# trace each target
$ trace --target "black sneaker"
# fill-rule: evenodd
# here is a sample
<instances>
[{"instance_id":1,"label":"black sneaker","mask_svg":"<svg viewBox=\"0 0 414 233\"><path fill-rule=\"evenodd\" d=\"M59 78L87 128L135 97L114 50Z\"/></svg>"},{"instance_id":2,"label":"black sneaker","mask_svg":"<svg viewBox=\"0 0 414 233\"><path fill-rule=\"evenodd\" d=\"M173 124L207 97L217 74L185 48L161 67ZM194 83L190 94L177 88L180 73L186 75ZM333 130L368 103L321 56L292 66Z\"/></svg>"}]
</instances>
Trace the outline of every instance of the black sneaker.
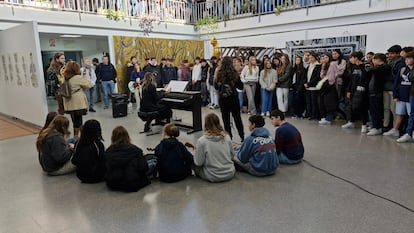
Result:
<instances>
[{"instance_id":1,"label":"black sneaker","mask_svg":"<svg viewBox=\"0 0 414 233\"><path fill-rule=\"evenodd\" d=\"M90 108L89 111L91 112L95 112L97 111L92 108Z\"/></svg>"}]
</instances>

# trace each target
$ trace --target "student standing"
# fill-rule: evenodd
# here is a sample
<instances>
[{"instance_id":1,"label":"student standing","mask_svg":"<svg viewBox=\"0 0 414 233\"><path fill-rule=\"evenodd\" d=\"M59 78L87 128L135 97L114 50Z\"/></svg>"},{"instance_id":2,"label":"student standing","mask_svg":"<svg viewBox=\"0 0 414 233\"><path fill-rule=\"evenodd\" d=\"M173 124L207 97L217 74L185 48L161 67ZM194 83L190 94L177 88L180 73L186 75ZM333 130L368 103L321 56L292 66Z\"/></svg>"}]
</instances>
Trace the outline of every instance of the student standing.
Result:
<instances>
[{"instance_id":1,"label":"student standing","mask_svg":"<svg viewBox=\"0 0 414 233\"><path fill-rule=\"evenodd\" d=\"M302 118L305 108L305 89L304 85L306 81L306 69L304 68L303 61L302 57L298 56L295 59L295 63L293 67L293 74L294 74L293 78L293 82L294 100L293 98L294 104L293 103L294 108L294 116L297 117Z\"/></svg>"},{"instance_id":2,"label":"student standing","mask_svg":"<svg viewBox=\"0 0 414 233\"><path fill-rule=\"evenodd\" d=\"M382 132L383 106L383 98L384 84L387 79L391 74L391 68L386 62L386 58L385 54L378 53L373 56L372 63L373 61L373 67L367 67L367 76L371 77L368 85L369 99L369 111L371 118L372 126L366 136L371 136L380 135ZM388 135L385 132L384 135Z\"/></svg>"},{"instance_id":3,"label":"student standing","mask_svg":"<svg viewBox=\"0 0 414 233\"><path fill-rule=\"evenodd\" d=\"M393 90L393 100L396 104L395 117L393 128L389 131L384 134L394 136L399 136L399 129L403 121L405 115L410 115L411 110L409 101L410 97L410 91L412 83L408 78L408 74L410 73L412 68L412 63L410 68L409 64L401 68L400 73L395 82ZM407 60L410 61L410 59Z\"/></svg>"},{"instance_id":4,"label":"student standing","mask_svg":"<svg viewBox=\"0 0 414 233\"><path fill-rule=\"evenodd\" d=\"M259 80L259 68L257 65L256 61L256 57L252 56L250 56L248 61L249 61L248 65L244 67L241 73L241 81L244 85L244 90L246 94L248 101L248 114L256 114L256 108L254 98L255 96L256 86Z\"/></svg>"},{"instance_id":5,"label":"student standing","mask_svg":"<svg viewBox=\"0 0 414 233\"><path fill-rule=\"evenodd\" d=\"M338 99L336 87L335 85L336 81L336 69L337 71L336 61L332 61L332 57L330 53L327 53L321 56L321 60L322 66L320 75L321 79L326 79L321 88L319 92L319 107L320 115L322 119L318 122L321 125L331 125L333 120L335 111L338 109Z\"/></svg>"},{"instance_id":6,"label":"student standing","mask_svg":"<svg viewBox=\"0 0 414 233\"><path fill-rule=\"evenodd\" d=\"M343 129L355 127L354 123L358 115L361 119L362 123L361 129L361 133L367 133L368 131L367 125L368 119L368 89L369 77L367 77L364 63L362 62L363 54L360 50L355 52L351 53L349 60L353 66L351 67L350 82L347 88L346 96L349 100L351 108L350 109L350 121L342 126Z\"/></svg>"},{"instance_id":7,"label":"student standing","mask_svg":"<svg viewBox=\"0 0 414 233\"><path fill-rule=\"evenodd\" d=\"M270 112L272 109L272 105L273 95L275 87L275 81L277 80L278 76L276 70L273 69L271 61L269 59L266 61L265 68L260 73L260 84L261 88L262 104L261 110L262 110L261 114L262 116L267 115L265 116L270 116Z\"/></svg>"},{"instance_id":8,"label":"student standing","mask_svg":"<svg viewBox=\"0 0 414 233\"><path fill-rule=\"evenodd\" d=\"M244 132L243 125L240 114L239 101L237 92L236 88L242 89L242 84L240 80L239 76L232 63L232 59L229 57L224 57L219 68L217 70L215 78L214 85L215 89L218 90L219 96L220 109L225 129L232 139L232 135L230 123L230 113L232 114L234 121L240 137L243 142L244 138Z\"/></svg>"},{"instance_id":9,"label":"student standing","mask_svg":"<svg viewBox=\"0 0 414 233\"><path fill-rule=\"evenodd\" d=\"M408 142L412 142L413 140L412 135L414 127L414 75L414 52L408 52L406 56L405 61L407 66L410 70L410 72L406 75L408 78L409 82L411 82L410 96L409 98L410 108L411 112L410 110L409 118L405 134L396 141L400 143Z\"/></svg>"},{"instance_id":10,"label":"student standing","mask_svg":"<svg viewBox=\"0 0 414 233\"><path fill-rule=\"evenodd\" d=\"M285 113L288 111L289 87L290 88L291 86L293 73L292 66L290 62L288 54L283 54L281 58L280 57L281 63L281 64L278 69L278 78L275 82L276 86L277 86L276 90L278 106L279 110L280 110Z\"/></svg>"},{"instance_id":11,"label":"student standing","mask_svg":"<svg viewBox=\"0 0 414 233\"><path fill-rule=\"evenodd\" d=\"M306 70L306 80L304 84L304 86L306 89L305 95L306 107L306 117L310 119L318 119L319 117L318 96L316 91L308 89L308 88L312 88L316 86L320 79L320 76L321 66L318 61L318 55L314 52L310 52L309 55L309 64L307 69Z\"/></svg>"},{"instance_id":12,"label":"student standing","mask_svg":"<svg viewBox=\"0 0 414 233\"><path fill-rule=\"evenodd\" d=\"M47 71L47 74L48 80L53 80L55 84L54 87L54 91L56 100L58 105L58 109L57 112L62 115L64 114L63 97L59 95L57 91L60 86L64 81L63 73L63 69L65 64L65 57L63 53L55 53L50 65L50 66Z\"/></svg>"}]
</instances>

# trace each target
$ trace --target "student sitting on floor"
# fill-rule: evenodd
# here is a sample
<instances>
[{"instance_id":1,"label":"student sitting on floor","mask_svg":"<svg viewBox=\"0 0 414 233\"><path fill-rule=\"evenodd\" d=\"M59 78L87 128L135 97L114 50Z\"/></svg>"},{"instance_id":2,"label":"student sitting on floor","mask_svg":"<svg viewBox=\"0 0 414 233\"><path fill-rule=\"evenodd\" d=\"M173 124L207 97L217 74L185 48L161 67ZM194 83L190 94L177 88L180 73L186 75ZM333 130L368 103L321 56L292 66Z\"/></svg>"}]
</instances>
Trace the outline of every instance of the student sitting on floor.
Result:
<instances>
[{"instance_id":1,"label":"student sitting on floor","mask_svg":"<svg viewBox=\"0 0 414 233\"><path fill-rule=\"evenodd\" d=\"M141 149L132 144L127 130L122 126L118 126L112 131L111 146L106 150L105 155L107 172L105 178L106 184L111 190L115 190L131 192L135 192L151 183L147 176L151 171ZM155 167L155 164L152 168L152 171Z\"/></svg>"},{"instance_id":2,"label":"student sitting on floor","mask_svg":"<svg viewBox=\"0 0 414 233\"><path fill-rule=\"evenodd\" d=\"M53 120L58 114L57 112L51 111L53 112L49 112L47 115L44 126L43 127L40 132L47 128Z\"/></svg>"},{"instance_id":3,"label":"student sitting on floor","mask_svg":"<svg viewBox=\"0 0 414 233\"><path fill-rule=\"evenodd\" d=\"M267 129L262 127L266 124L265 123L264 118L259 115L254 115L249 117L248 124L248 128L252 133L246 138L241 146L237 151L236 155L233 160L234 160L235 164L252 175L257 176L265 176L274 174L278 165L278 160L276 154L275 145L270 133Z\"/></svg>"},{"instance_id":4,"label":"student sitting on floor","mask_svg":"<svg viewBox=\"0 0 414 233\"><path fill-rule=\"evenodd\" d=\"M285 121L284 113L278 110L273 110L271 113L271 121L273 126L277 127L275 134L275 139L276 151L278 158L280 164L295 164L301 162L304 154L304 148L302 142L301 135L297 128L291 124Z\"/></svg>"},{"instance_id":5,"label":"student sitting on floor","mask_svg":"<svg viewBox=\"0 0 414 233\"><path fill-rule=\"evenodd\" d=\"M205 180L212 182L220 182L232 179L235 173L235 168L232 159L235 154L230 137L224 130L217 115L213 113L211 113L205 116L204 135L198 139L197 146L195 149L194 162L195 165L194 170L197 176Z\"/></svg>"},{"instance_id":6,"label":"student sitting on floor","mask_svg":"<svg viewBox=\"0 0 414 233\"><path fill-rule=\"evenodd\" d=\"M74 145L70 143L67 143L66 138L71 134L68 130L69 124L69 120L65 116L61 115L57 115L52 121L46 129L42 130L39 134L36 142L36 146L39 153L39 161L42 167L43 171L50 175L62 175L70 173L75 171L76 167L72 165L71 161Z\"/></svg>"},{"instance_id":7,"label":"student sitting on floor","mask_svg":"<svg viewBox=\"0 0 414 233\"><path fill-rule=\"evenodd\" d=\"M104 157L105 150L104 146L102 142L102 132L100 123L96 120L88 120L81 128L81 135L79 141L76 143L73 155L72 162L77 168L76 173L78 178L84 183L97 183L103 181L104 176L106 171L105 156Z\"/></svg>"},{"instance_id":8,"label":"student sitting on floor","mask_svg":"<svg viewBox=\"0 0 414 233\"><path fill-rule=\"evenodd\" d=\"M177 138L179 135L179 129L173 124L168 124L164 126L163 135L164 139L162 139L159 145L155 148L155 155L157 159L157 169L159 178L161 181L170 183L175 182L182 180L191 175L192 172L191 167L193 163L193 156L181 142Z\"/></svg>"}]
</instances>

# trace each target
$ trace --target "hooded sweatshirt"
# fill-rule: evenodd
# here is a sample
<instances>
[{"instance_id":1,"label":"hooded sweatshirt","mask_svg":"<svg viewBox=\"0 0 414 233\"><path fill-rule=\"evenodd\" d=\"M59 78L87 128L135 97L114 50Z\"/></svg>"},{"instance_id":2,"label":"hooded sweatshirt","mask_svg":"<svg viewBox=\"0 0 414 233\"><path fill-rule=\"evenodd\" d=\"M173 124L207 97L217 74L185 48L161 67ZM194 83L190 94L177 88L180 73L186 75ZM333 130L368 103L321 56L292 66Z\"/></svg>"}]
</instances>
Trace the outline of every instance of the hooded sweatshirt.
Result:
<instances>
[{"instance_id":1,"label":"hooded sweatshirt","mask_svg":"<svg viewBox=\"0 0 414 233\"><path fill-rule=\"evenodd\" d=\"M230 137L227 134L224 138L221 136L213 136L205 135L198 139L196 151L194 157L194 162L196 166L202 167L204 173L207 178L210 182L218 182L225 181L230 179L234 177L235 172L235 168L232 159L235 154Z\"/></svg>"},{"instance_id":2,"label":"hooded sweatshirt","mask_svg":"<svg viewBox=\"0 0 414 233\"><path fill-rule=\"evenodd\" d=\"M141 149L131 143L126 145L111 145L105 152L107 172L105 178L106 183L109 188L113 190L119 190L124 191L135 192L146 185L151 184L146 174L148 170L148 165L144 157Z\"/></svg>"},{"instance_id":3,"label":"hooded sweatshirt","mask_svg":"<svg viewBox=\"0 0 414 233\"><path fill-rule=\"evenodd\" d=\"M276 155L276 151L275 144L267 129L262 127L254 128L251 134L245 140L241 146L237 154L239 160L243 163L250 163L251 167L258 172L269 174L273 174L278 166L278 160Z\"/></svg>"},{"instance_id":4,"label":"hooded sweatshirt","mask_svg":"<svg viewBox=\"0 0 414 233\"><path fill-rule=\"evenodd\" d=\"M157 158L157 168L160 181L171 183L169 182L176 182L182 180L191 175L191 166L193 163L193 157L191 153L187 149L184 145L175 138L164 138L160 143L155 149L155 155Z\"/></svg>"},{"instance_id":5,"label":"hooded sweatshirt","mask_svg":"<svg viewBox=\"0 0 414 233\"><path fill-rule=\"evenodd\" d=\"M42 143L42 149L39 153L39 161L42 167L45 172L51 172L59 170L65 164L71 159L72 155L72 149L68 148L67 143L64 138L63 134L59 132L50 132L45 138Z\"/></svg>"}]
</instances>

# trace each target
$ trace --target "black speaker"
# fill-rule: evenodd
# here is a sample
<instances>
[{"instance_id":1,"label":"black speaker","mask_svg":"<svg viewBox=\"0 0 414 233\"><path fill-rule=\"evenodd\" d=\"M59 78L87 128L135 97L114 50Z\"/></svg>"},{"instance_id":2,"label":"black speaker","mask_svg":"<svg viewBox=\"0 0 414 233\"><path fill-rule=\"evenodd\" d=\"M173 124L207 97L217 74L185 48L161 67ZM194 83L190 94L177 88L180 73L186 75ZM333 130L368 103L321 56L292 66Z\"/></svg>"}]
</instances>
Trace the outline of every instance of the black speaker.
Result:
<instances>
[{"instance_id":1,"label":"black speaker","mask_svg":"<svg viewBox=\"0 0 414 233\"><path fill-rule=\"evenodd\" d=\"M127 110L128 100L128 96L125 94L113 94L111 100L112 98L112 112L113 118L115 118L127 116Z\"/></svg>"}]
</instances>

